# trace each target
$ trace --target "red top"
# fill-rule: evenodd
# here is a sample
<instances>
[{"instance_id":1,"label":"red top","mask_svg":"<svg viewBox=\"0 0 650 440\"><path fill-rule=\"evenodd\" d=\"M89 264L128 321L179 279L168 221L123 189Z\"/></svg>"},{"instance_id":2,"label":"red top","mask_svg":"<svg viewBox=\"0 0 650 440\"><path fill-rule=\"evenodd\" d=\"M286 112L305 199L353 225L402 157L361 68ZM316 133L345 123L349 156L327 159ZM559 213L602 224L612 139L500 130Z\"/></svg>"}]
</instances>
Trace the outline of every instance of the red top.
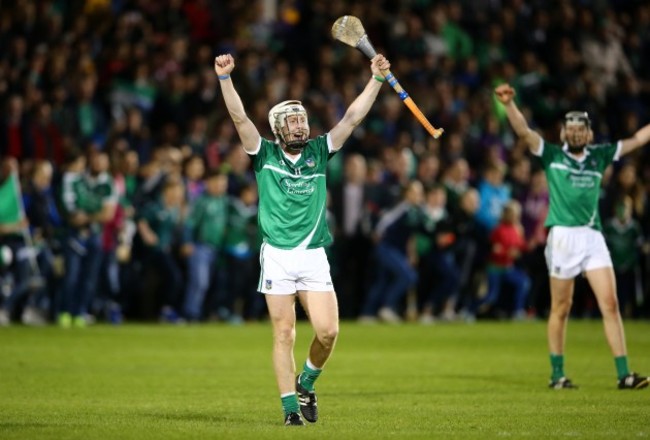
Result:
<instances>
[{"instance_id":1,"label":"red top","mask_svg":"<svg viewBox=\"0 0 650 440\"><path fill-rule=\"evenodd\" d=\"M520 225L503 223L502 222L493 230L490 237L490 241L492 245L492 249L490 259L491 264L503 267L510 267L518 259L520 255L526 248L526 243L524 238L523 229Z\"/></svg>"},{"instance_id":2,"label":"red top","mask_svg":"<svg viewBox=\"0 0 650 440\"><path fill-rule=\"evenodd\" d=\"M34 146L34 159L45 159L53 161L57 165L61 165L64 159L63 140L61 133L56 125L52 123L46 125L34 124L32 127L32 134Z\"/></svg>"},{"instance_id":3,"label":"red top","mask_svg":"<svg viewBox=\"0 0 650 440\"><path fill-rule=\"evenodd\" d=\"M17 124L10 124L8 127L8 136L7 154L8 156L20 159L22 156L23 151L22 138L20 126Z\"/></svg>"}]
</instances>

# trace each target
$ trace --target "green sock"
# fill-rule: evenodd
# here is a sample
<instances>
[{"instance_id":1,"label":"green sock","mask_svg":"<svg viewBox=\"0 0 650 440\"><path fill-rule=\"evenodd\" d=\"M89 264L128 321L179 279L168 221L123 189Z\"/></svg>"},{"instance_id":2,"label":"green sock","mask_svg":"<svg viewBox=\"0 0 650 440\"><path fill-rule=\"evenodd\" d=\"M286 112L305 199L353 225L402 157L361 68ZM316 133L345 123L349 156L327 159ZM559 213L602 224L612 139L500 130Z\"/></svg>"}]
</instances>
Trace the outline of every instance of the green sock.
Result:
<instances>
[{"instance_id":1,"label":"green sock","mask_svg":"<svg viewBox=\"0 0 650 440\"><path fill-rule=\"evenodd\" d=\"M618 377L619 380L630 374L628 364L628 360L626 355L622 355L624 356L619 356L614 358L617 371Z\"/></svg>"},{"instance_id":2,"label":"green sock","mask_svg":"<svg viewBox=\"0 0 650 440\"><path fill-rule=\"evenodd\" d=\"M554 382L565 376L563 366L564 368L564 356L560 354L554 354L550 353L550 359L552 370L552 374L551 378Z\"/></svg>"},{"instance_id":3,"label":"green sock","mask_svg":"<svg viewBox=\"0 0 650 440\"><path fill-rule=\"evenodd\" d=\"M322 369L316 368L308 359L303 366L303 371L300 375L299 382L300 380L300 385L309 391L314 391L314 383L321 373Z\"/></svg>"},{"instance_id":4,"label":"green sock","mask_svg":"<svg viewBox=\"0 0 650 440\"><path fill-rule=\"evenodd\" d=\"M282 396L281 397L282 406L285 416L293 412L299 412L299 405L296 393L293 393Z\"/></svg>"}]
</instances>

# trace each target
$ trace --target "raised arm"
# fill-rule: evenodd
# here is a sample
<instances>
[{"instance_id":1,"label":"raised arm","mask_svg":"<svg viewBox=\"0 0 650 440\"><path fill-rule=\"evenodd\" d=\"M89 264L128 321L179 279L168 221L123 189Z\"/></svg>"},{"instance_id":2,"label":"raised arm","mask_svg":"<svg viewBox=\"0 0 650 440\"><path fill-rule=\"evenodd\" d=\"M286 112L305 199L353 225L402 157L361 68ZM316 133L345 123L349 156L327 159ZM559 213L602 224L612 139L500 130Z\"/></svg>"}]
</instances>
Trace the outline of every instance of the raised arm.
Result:
<instances>
[{"instance_id":1,"label":"raised arm","mask_svg":"<svg viewBox=\"0 0 650 440\"><path fill-rule=\"evenodd\" d=\"M260 136L259 132L253 123L246 114L243 104L239 95L235 89L230 74L234 69L235 65L234 58L229 54L224 55L220 55L215 58L215 71L219 78L219 81L224 98L225 104L238 132L244 150L249 153L256 153L260 140Z\"/></svg>"},{"instance_id":2,"label":"raised arm","mask_svg":"<svg viewBox=\"0 0 650 440\"><path fill-rule=\"evenodd\" d=\"M509 121L514 131L520 138L524 139L530 151L534 154L538 154L541 141L541 136L536 132L530 129L526 120L514 102L515 91L509 84L502 84L495 89L496 98L503 104Z\"/></svg>"},{"instance_id":3,"label":"raised arm","mask_svg":"<svg viewBox=\"0 0 650 440\"><path fill-rule=\"evenodd\" d=\"M637 131L632 137L622 140L622 146L620 154L622 156L631 152L638 148L643 146L649 142L650 142L650 123Z\"/></svg>"},{"instance_id":4,"label":"raised arm","mask_svg":"<svg viewBox=\"0 0 650 440\"><path fill-rule=\"evenodd\" d=\"M371 61L371 70L373 75L360 95L351 103L343 117L336 126L331 129L330 134L333 149L336 150L340 149L351 134L354 129L365 117L369 111L377 96L382 84L382 83L374 77L383 78L381 71L390 69L390 62L382 55L378 53Z\"/></svg>"}]
</instances>

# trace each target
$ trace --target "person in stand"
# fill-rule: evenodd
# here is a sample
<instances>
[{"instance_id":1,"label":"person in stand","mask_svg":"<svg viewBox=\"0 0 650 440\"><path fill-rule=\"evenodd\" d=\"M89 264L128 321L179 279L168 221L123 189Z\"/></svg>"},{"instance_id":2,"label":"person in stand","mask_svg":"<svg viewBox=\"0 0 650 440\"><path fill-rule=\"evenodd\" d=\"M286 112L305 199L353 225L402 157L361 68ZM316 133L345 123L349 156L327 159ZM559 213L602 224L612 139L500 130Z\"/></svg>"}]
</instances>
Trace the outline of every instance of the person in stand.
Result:
<instances>
[{"instance_id":1,"label":"person in stand","mask_svg":"<svg viewBox=\"0 0 650 440\"><path fill-rule=\"evenodd\" d=\"M185 191L184 185L180 179L171 179L164 183L160 197L144 206L136 212L135 220L139 237L144 247L143 258L148 268L156 273L156 278L160 277L156 292L162 305L159 318L161 322L176 324L184 324L184 320L177 311L183 302L183 277L181 269L174 253L177 231L181 226L181 212L183 207Z\"/></svg>"},{"instance_id":2,"label":"person in stand","mask_svg":"<svg viewBox=\"0 0 650 440\"><path fill-rule=\"evenodd\" d=\"M549 210L545 224L550 230L546 247L546 259L550 277L551 309L548 321L548 340L552 371L549 386L554 389L575 388L575 384L564 374L564 356L566 329L574 291L574 278L582 272L592 288L602 314L606 338L614 357L619 389L640 389L648 386L650 378L630 371L622 318L619 309L612 261L603 235L598 208L601 182L605 169L614 161L646 144L650 139L650 124L643 127L631 137L614 143L594 144L590 118L585 111L571 111L565 115L560 136L563 145L557 145L547 142L536 132L530 129L527 122L514 101L515 91L509 84L502 84L495 89L496 98L504 105L508 119L516 134L525 141L531 153L539 158L546 173L549 186L550 202Z\"/></svg>"},{"instance_id":3,"label":"person in stand","mask_svg":"<svg viewBox=\"0 0 650 440\"><path fill-rule=\"evenodd\" d=\"M261 320L266 312L266 306L263 297L257 293L257 282L254 277L259 270L259 251L260 244L257 221L257 205L258 195L256 186L251 184L240 187L240 193L238 197L233 198L229 206L228 221L224 243L225 265L229 274L238 274L227 278L227 289L229 293L229 309L234 312L231 318L231 323L236 323L243 318L245 320Z\"/></svg>"},{"instance_id":4,"label":"person in stand","mask_svg":"<svg viewBox=\"0 0 650 440\"><path fill-rule=\"evenodd\" d=\"M285 418L285 425L304 425L303 417L310 422L317 422L318 410L314 384L330 356L338 336L338 305L324 248L333 241L326 221L327 207L326 169L328 160L336 153L368 113L378 94L385 79L380 72L390 68L390 62L382 55L376 55L371 62L372 75L360 95L351 103L341 120L326 134L311 139L307 113L301 102L296 100L283 101L270 109L268 118L276 141L265 140L247 115L230 75L235 67L235 60L229 53L215 57L215 67L226 106L241 140L244 151L251 155L259 192L259 223L263 241L260 258L262 264L258 290L265 295L274 336L273 361ZM302 373L296 378L293 351L296 333L295 297L298 297L309 318L315 333Z\"/></svg>"},{"instance_id":5,"label":"person in stand","mask_svg":"<svg viewBox=\"0 0 650 440\"><path fill-rule=\"evenodd\" d=\"M420 283L422 301L419 322L423 324L432 324L435 319L435 309L440 308L438 315L445 321L452 321L456 319L456 306L458 302L461 271L455 257L454 248L456 238L454 222L447 209L447 193L445 187L439 183L426 190L425 201L423 208L426 215L425 222L430 232L426 234L418 234L417 239L422 249L418 250L423 254L419 260L419 271L422 279Z\"/></svg>"},{"instance_id":6,"label":"person in stand","mask_svg":"<svg viewBox=\"0 0 650 440\"><path fill-rule=\"evenodd\" d=\"M76 327L84 327L94 319L88 312L96 289L101 267L101 248L100 233L105 224L113 218L115 209L110 180L97 180L98 174L86 168L87 158L79 151L74 150L68 155L60 189L61 203L65 226L63 250L65 269L59 303L57 321L62 328L69 328L72 324ZM93 157L93 170L98 157Z\"/></svg>"},{"instance_id":7,"label":"person in stand","mask_svg":"<svg viewBox=\"0 0 650 440\"><path fill-rule=\"evenodd\" d=\"M488 292L484 297L474 303L470 310L473 316L482 309L495 306L499 301L502 291L502 286L504 282L512 287L514 297L512 318L518 320L526 319L526 307L530 286L530 279L524 270L515 264L527 250L524 232L521 223L521 204L513 199L504 206L500 221L490 234L491 250L488 263Z\"/></svg>"},{"instance_id":8,"label":"person in stand","mask_svg":"<svg viewBox=\"0 0 650 440\"><path fill-rule=\"evenodd\" d=\"M419 181L413 180L403 190L402 201L382 215L375 229L374 233L376 244L374 251L375 273L373 282L369 288L361 310L360 322L366 323L375 322L377 315L382 322L393 323L398 323L402 321L401 310L404 299L410 289L417 286L418 278L418 273L414 266L417 260L413 242L417 233L430 235L427 230L428 220L422 206L424 199L424 190L422 185Z\"/></svg>"},{"instance_id":9,"label":"person in stand","mask_svg":"<svg viewBox=\"0 0 650 440\"><path fill-rule=\"evenodd\" d=\"M193 322L200 321L203 317L205 297L211 286L222 281L219 276L219 259L221 259L228 221L229 201L227 194L228 177L217 171L211 171L205 178L205 192L196 198L191 205L189 214L184 226L184 247L187 257L187 282L183 306L183 313L188 320ZM223 292L225 286L215 286Z\"/></svg>"},{"instance_id":10,"label":"person in stand","mask_svg":"<svg viewBox=\"0 0 650 440\"><path fill-rule=\"evenodd\" d=\"M62 219L58 209L52 183L54 172L54 168L48 160L36 160L34 164L30 180L23 192L23 203L33 241L36 257L37 266L41 276L45 280L45 285L32 291L23 310L21 318L24 325L42 325L47 323L52 306L57 284L54 272L54 254L60 247L59 238L62 225Z\"/></svg>"},{"instance_id":11,"label":"person in stand","mask_svg":"<svg viewBox=\"0 0 650 440\"><path fill-rule=\"evenodd\" d=\"M614 216L604 221L603 233L612 257L617 286L619 287L618 293L619 309L624 317L634 317L640 304L637 303L637 292L641 287L638 281L638 274L642 253L647 253L647 248L644 244L644 236L640 225L633 215L633 199L625 194L614 206Z\"/></svg>"}]
</instances>

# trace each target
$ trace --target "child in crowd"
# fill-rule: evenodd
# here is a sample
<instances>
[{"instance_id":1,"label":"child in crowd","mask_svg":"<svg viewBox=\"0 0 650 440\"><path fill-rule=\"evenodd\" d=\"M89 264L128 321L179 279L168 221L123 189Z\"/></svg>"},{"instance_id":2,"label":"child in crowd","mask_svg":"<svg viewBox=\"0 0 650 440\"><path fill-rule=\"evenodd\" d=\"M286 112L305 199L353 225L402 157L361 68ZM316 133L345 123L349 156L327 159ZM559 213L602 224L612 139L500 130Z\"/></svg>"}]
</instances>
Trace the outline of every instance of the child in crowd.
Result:
<instances>
[{"instance_id":1,"label":"child in crowd","mask_svg":"<svg viewBox=\"0 0 650 440\"><path fill-rule=\"evenodd\" d=\"M144 206L141 211L136 214L136 223L139 236L145 248L143 259L150 268L154 268L162 278L158 291L163 292L161 300L162 304L160 318L161 322L176 323L184 322L177 312L182 293L183 282L181 270L173 252L173 246L181 221L181 211L184 200L184 188L182 182L176 179L171 179L163 185L161 198Z\"/></svg>"},{"instance_id":2,"label":"child in crowd","mask_svg":"<svg viewBox=\"0 0 650 440\"><path fill-rule=\"evenodd\" d=\"M603 231L611 256L618 288L617 293L620 311L623 316L628 317L634 316L641 301L637 301L637 296L641 295L641 288L637 274L642 250L646 250L643 245L643 232L638 222L632 217L633 209L633 199L625 195L614 207L615 215L604 223Z\"/></svg>"},{"instance_id":3,"label":"child in crowd","mask_svg":"<svg viewBox=\"0 0 650 440\"><path fill-rule=\"evenodd\" d=\"M504 282L512 286L514 297L513 319L522 319L526 318L526 302L530 287L530 280L524 270L516 266L516 262L526 250L526 243L522 226L520 221L521 213L521 205L516 201L512 200L505 205L499 222L490 235L491 251L488 263L488 291L486 296L475 302L471 308L471 319L480 311L496 304L499 300Z\"/></svg>"},{"instance_id":4,"label":"child in crowd","mask_svg":"<svg viewBox=\"0 0 650 440\"><path fill-rule=\"evenodd\" d=\"M236 322L240 317L246 320L258 320L262 318L266 310L266 306L263 295L257 293L257 275L259 271L259 250L261 243L261 237L258 230L257 219L257 187L253 184L248 184L241 187L239 197L234 198L230 206L228 218L228 228L225 240L225 254L229 273L238 275L228 277L228 307L233 313L230 322Z\"/></svg>"}]
</instances>

